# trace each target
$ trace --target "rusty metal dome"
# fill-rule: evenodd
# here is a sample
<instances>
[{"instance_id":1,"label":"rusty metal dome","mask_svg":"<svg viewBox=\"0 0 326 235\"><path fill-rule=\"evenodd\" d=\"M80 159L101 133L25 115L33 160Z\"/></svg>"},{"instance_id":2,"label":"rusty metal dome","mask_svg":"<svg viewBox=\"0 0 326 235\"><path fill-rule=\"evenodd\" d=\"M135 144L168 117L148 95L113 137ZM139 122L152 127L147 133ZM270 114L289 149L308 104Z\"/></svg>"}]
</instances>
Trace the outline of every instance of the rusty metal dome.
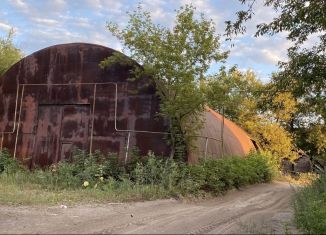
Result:
<instances>
[{"instance_id":1,"label":"rusty metal dome","mask_svg":"<svg viewBox=\"0 0 326 235\"><path fill-rule=\"evenodd\" d=\"M190 152L188 158L189 162L196 163L199 158L215 158L213 159L229 156L244 156L248 154L251 150L255 150L259 148L256 144L245 131L233 122L208 107L206 107L202 115L203 126L199 131L198 135L202 137L195 139L194 148Z\"/></svg>"},{"instance_id":2,"label":"rusty metal dome","mask_svg":"<svg viewBox=\"0 0 326 235\"><path fill-rule=\"evenodd\" d=\"M90 152L100 150L105 153L111 152L118 153L120 160L126 160L131 149L125 147L132 146L137 147L141 154L146 154L149 149L160 155L168 155L169 149L164 140L164 135L159 133L167 130L166 122L156 116L159 106L159 101L155 93L154 87L146 77L132 81L129 80L133 66L139 66L135 61L133 65L117 64L106 69L101 69L98 64L116 51L99 45L80 43L72 43L49 47L36 52L24 58L9 69L0 80L0 148L7 148L14 157L21 160L29 167L50 165L64 159L70 158L74 149L78 148Z\"/></svg>"}]
</instances>

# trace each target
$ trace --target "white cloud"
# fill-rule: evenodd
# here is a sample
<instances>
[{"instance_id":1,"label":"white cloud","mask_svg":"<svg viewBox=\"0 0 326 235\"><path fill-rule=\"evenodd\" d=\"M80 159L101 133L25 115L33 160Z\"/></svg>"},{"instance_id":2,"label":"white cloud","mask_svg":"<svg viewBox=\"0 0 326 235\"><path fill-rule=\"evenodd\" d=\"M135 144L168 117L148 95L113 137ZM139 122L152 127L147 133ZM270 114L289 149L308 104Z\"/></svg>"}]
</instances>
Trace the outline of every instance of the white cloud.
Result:
<instances>
[{"instance_id":1,"label":"white cloud","mask_svg":"<svg viewBox=\"0 0 326 235\"><path fill-rule=\"evenodd\" d=\"M66 1L64 0L51 0L48 4L48 5L52 11L59 11L64 9L67 5Z\"/></svg>"},{"instance_id":2,"label":"white cloud","mask_svg":"<svg viewBox=\"0 0 326 235\"><path fill-rule=\"evenodd\" d=\"M13 0L9 2L11 3L11 4L18 9L24 12L27 12L29 10L29 6L22 0Z\"/></svg>"},{"instance_id":3,"label":"white cloud","mask_svg":"<svg viewBox=\"0 0 326 235\"><path fill-rule=\"evenodd\" d=\"M302 48L312 48L314 46L318 45L320 42L320 36L325 35L325 30L324 32L320 32L309 35L306 41L303 43Z\"/></svg>"},{"instance_id":4,"label":"white cloud","mask_svg":"<svg viewBox=\"0 0 326 235\"><path fill-rule=\"evenodd\" d=\"M1 22L0 23L0 29L6 31L8 31L13 27L8 24Z\"/></svg>"},{"instance_id":5,"label":"white cloud","mask_svg":"<svg viewBox=\"0 0 326 235\"><path fill-rule=\"evenodd\" d=\"M287 48L290 48L291 43L287 41L282 37L278 37L276 36L272 38L267 36L263 36L256 38L247 36L237 43L236 43L234 47L230 48L230 56L240 61L244 65L255 64L276 65L280 61L287 61Z\"/></svg>"},{"instance_id":6,"label":"white cloud","mask_svg":"<svg viewBox=\"0 0 326 235\"><path fill-rule=\"evenodd\" d=\"M124 6L123 1L109 0L85 0L86 5L91 8L95 10L99 10L107 12L116 13L121 13L123 6Z\"/></svg>"},{"instance_id":7,"label":"white cloud","mask_svg":"<svg viewBox=\"0 0 326 235\"><path fill-rule=\"evenodd\" d=\"M273 50L269 48L263 48L256 54L260 54L263 61L267 63L277 64L277 62L282 60L282 55L275 49Z\"/></svg>"},{"instance_id":8,"label":"white cloud","mask_svg":"<svg viewBox=\"0 0 326 235\"><path fill-rule=\"evenodd\" d=\"M208 18L213 20L217 27L218 32L219 31L223 30L221 26L225 23L221 21L222 12L219 12L217 8L213 6L212 1L208 0L180 0L180 5L182 6L187 4L189 5L190 4L194 6L199 12L204 13L207 17Z\"/></svg>"},{"instance_id":9,"label":"white cloud","mask_svg":"<svg viewBox=\"0 0 326 235\"><path fill-rule=\"evenodd\" d=\"M32 18L31 20L39 24L49 26L53 26L58 24L60 22L57 20L44 18L40 18L34 17L36 18Z\"/></svg>"},{"instance_id":10,"label":"white cloud","mask_svg":"<svg viewBox=\"0 0 326 235\"><path fill-rule=\"evenodd\" d=\"M79 27L91 27L91 24L89 19L84 17L80 17L78 18L74 18L73 20L74 22L72 23Z\"/></svg>"}]
</instances>

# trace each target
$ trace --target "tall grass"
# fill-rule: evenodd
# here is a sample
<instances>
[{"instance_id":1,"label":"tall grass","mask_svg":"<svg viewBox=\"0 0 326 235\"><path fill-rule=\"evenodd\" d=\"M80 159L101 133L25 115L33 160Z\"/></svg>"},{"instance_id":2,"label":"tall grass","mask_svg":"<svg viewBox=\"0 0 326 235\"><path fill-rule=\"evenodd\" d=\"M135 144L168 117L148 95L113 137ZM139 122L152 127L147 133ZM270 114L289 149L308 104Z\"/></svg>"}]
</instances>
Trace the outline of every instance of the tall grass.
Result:
<instances>
[{"instance_id":1,"label":"tall grass","mask_svg":"<svg viewBox=\"0 0 326 235\"><path fill-rule=\"evenodd\" d=\"M216 195L223 193L230 189L256 183L267 182L271 179L271 175L266 158L259 154L251 154L245 158L233 157L216 160L202 160L196 165L189 165L185 163L151 155L143 157L134 157L135 160L126 165L120 165L115 155L104 155L99 152L89 155L80 151L75 154L72 162L63 161L46 169L36 169L32 172L25 169L9 156L8 152L4 151L0 153L0 203L20 203L27 204L34 203L66 201L76 202L81 201L122 201L152 199L182 196L211 194Z\"/></svg>"},{"instance_id":2,"label":"tall grass","mask_svg":"<svg viewBox=\"0 0 326 235\"><path fill-rule=\"evenodd\" d=\"M326 234L326 176L324 173L320 178L316 180L310 185L305 187L298 192L295 196L294 202L295 216L295 221L299 229L306 233L313 234Z\"/></svg>"}]
</instances>

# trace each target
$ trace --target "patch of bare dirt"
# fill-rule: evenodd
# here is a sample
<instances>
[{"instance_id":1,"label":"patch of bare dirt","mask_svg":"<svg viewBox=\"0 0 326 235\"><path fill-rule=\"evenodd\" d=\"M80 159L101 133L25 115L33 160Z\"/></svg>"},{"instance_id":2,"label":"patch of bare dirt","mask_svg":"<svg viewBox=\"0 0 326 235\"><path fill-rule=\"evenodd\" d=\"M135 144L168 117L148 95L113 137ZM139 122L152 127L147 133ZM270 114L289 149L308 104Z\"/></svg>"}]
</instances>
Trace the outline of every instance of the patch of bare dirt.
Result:
<instances>
[{"instance_id":1,"label":"patch of bare dirt","mask_svg":"<svg viewBox=\"0 0 326 235\"><path fill-rule=\"evenodd\" d=\"M115 204L81 205L66 208L39 206L22 206L16 207L0 206L0 233L14 233L63 234L72 233L76 234L85 233L107 234L112 233L138 233L142 234L165 233L169 234L184 233L188 234L253 233L270 233L274 234L287 233L297 233L292 221L293 213L291 206L291 197L296 189L288 183L274 182L275 183L250 186L238 191L233 191L223 196L207 201L191 202L172 200L162 200L143 202Z\"/></svg>"}]
</instances>

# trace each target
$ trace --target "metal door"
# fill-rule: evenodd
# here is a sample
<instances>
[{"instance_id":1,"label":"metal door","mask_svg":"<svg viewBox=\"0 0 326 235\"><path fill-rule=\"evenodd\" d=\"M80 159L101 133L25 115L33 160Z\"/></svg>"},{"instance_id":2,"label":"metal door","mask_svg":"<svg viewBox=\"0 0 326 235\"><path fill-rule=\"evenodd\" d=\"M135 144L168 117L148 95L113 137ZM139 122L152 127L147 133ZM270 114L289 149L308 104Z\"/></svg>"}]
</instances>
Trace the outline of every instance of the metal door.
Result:
<instances>
[{"instance_id":1,"label":"metal door","mask_svg":"<svg viewBox=\"0 0 326 235\"><path fill-rule=\"evenodd\" d=\"M62 113L62 125L60 138L61 142L61 151L59 160L66 159L71 159L74 150L81 149L87 151L89 147L90 111L90 105L64 105Z\"/></svg>"},{"instance_id":2,"label":"metal door","mask_svg":"<svg viewBox=\"0 0 326 235\"><path fill-rule=\"evenodd\" d=\"M50 165L53 163L57 162L59 151L61 146L60 141L60 137L62 117L62 107L58 105L38 105L38 114L37 129L35 139L34 152L32 161L32 165L43 166Z\"/></svg>"},{"instance_id":3,"label":"metal door","mask_svg":"<svg viewBox=\"0 0 326 235\"><path fill-rule=\"evenodd\" d=\"M51 104L47 105L38 105L38 122L35 140L35 145L32 163L33 165L44 166L50 165L64 159L70 159L74 149L82 149L87 151L89 147L89 141L90 109L90 105L54 105Z\"/></svg>"}]
</instances>

